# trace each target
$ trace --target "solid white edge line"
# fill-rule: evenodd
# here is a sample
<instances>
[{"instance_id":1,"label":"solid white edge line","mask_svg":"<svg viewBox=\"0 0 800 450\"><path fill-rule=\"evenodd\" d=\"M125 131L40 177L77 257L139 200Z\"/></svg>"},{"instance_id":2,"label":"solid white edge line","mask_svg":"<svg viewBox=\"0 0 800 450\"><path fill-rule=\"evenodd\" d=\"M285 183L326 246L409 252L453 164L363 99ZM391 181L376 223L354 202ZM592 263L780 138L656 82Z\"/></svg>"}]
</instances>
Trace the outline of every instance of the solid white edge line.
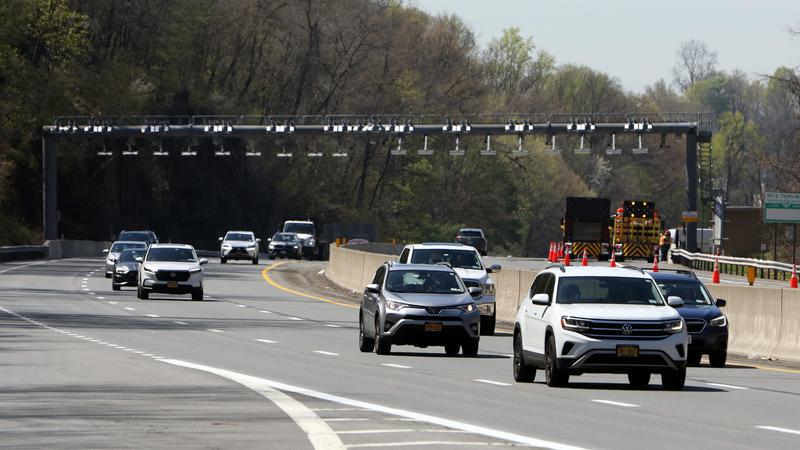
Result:
<instances>
[{"instance_id":1,"label":"solid white edge line","mask_svg":"<svg viewBox=\"0 0 800 450\"><path fill-rule=\"evenodd\" d=\"M508 383L500 382L484 379L475 379L472 381L488 384L500 386L509 386L512 384Z\"/></svg>"},{"instance_id":2,"label":"solid white edge line","mask_svg":"<svg viewBox=\"0 0 800 450\"><path fill-rule=\"evenodd\" d=\"M762 429L764 430L775 431L784 433L800 435L800 431L791 429L777 427L769 426L756 426L756 428Z\"/></svg>"},{"instance_id":3,"label":"solid white edge line","mask_svg":"<svg viewBox=\"0 0 800 450\"><path fill-rule=\"evenodd\" d=\"M320 450L331 449L344 449L345 447L341 440L328 424L321 420L319 416L303 404L272 386L270 381L263 379L217 368L195 364L179 360L169 359L161 359L165 363L209 372L243 385L267 398L287 414L306 434L313 447Z\"/></svg>"},{"instance_id":4,"label":"solid white edge line","mask_svg":"<svg viewBox=\"0 0 800 450\"><path fill-rule=\"evenodd\" d=\"M304 319L296 317L289 316L288 319L296 321L300 321L304 320Z\"/></svg>"},{"instance_id":5,"label":"solid white edge line","mask_svg":"<svg viewBox=\"0 0 800 450\"><path fill-rule=\"evenodd\" d=\"M235 377L236 379L251 380L280 391L302 395L357 408L365 409L413 421L418 421L507 441L537 447L542 447L557 450L582 450L582 447L575 446L522 435L435 416L376 404L335 395L265 379L250 376L174 359L160 359L164 362L175 365L219 374L226 377Z\"/></svg>"},{"instance_id":6,"label":"solid white edge line","mask_svg":"<svg viewBox=\"0 0 800 450\"><path fill-rule=\"evenodd\" d=\"M615 406L626 407L639 407L639 405L632 404L628 403L612 401L611 400L595 399L591 399L592 402L611 405Z\"/></svg>"},{"instance_id":7,"label":"solid white edge line","mask_svg":"<svg viewBox=\"0 0 800 450\"><path fill-rule=\"evenodd\" d=\"M749 390L749 388L740 386L730 385L718 383L706 383L707 385L712 386L726 388L740 390Z\"/></svg>"},{"instance_id":8,"label":"solid white edge line","mask_svg":"<svg viewBox=\"0 0 800 450\"><path fill-rule=\"evenodd\" d=\"M325 324L326 327L337 328L341 328L341 326L340 325L332 324Z\"/></svg>"},{"instance_id":9,"label":"solid white edge line","mask_svg":"<svg viewBox=\"0 0 800 450\"><path fill-rule=\"evenodd\" d=\"M271 311L263 310L259 310L259 312L267 314L272 314L272 312Z\"/></svg>"},{"instance_id":10,"label":"solid white edge line","mask_svg":"<svg viewBox=\"0 0 800 450\"><path fill-rule=\"evenodd\" d=\"M207 330L213 332L218 333L223 333L223 331L218 329L209 329Z\"/></svg>"},{"instance_id":11,"label":"solid white edge line","mask_svg":"<svg viewBox=\"0 0 800 450\"><path fill-rule=\"evenodd\" d=\"M0 271L0 275L8 272L14 270L31 266L43 264L52 261L46 260L42 261L39 261L35 262L16 266Z\"/></svg>"},{"instance_id":12,"label":"solid white edge line","mask_svg":"<svg viewBox=\"0 0 800 450\"><path fill-rule=\"evenodd\" d=\"M181 325L187 325L187 323L186 322L178 321L174 321L174 323Z\"/></svg>"}]
</instances>

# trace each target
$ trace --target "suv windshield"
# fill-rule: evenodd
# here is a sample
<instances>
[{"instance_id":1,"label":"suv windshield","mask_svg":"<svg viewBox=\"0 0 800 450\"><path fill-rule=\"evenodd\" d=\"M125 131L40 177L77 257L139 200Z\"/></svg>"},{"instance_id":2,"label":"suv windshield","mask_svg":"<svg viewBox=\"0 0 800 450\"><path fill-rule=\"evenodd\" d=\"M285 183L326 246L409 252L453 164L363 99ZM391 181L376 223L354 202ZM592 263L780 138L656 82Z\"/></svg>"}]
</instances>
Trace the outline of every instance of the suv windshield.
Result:
<instances>
[{"instance_id":1,"label":"suv windshield","mask_svg":"<svg viewBox=\"0 0 800 450\"><path fill-rule=\"evenodd\" d=\"M389 272L386 282L386 289L391 292L398 293L448 294L461 294L465 292L462 284L459 280L454 272L444 271L440 270L436 271L420 270L394 270Z\"/></svg>"},{"instance_id":2,"label":"suv windshield","mask_svg":"<svg viewBox=\"0 0 800 450\"><path fill-rule=\"evenodd\" d=\"M142 248L140 249L127 249L121 252L118 262L134 262L137 257L142 257L146 254L146 249Z\"/></svg>"},{"instance_id":3,"label":"suv windshield","mask_svg":"<svg viewBox=\"0 0 800 450\"><path fill-rule=\"evenodd\" d=\"M685 281L664 281L662 280L657 282L664 296L677 296L681 298L686 305L708 305L712 304L712 298L705 288L700 282L687 280Z\"/></svg>"},{"instance_id":4,"label":"suv windshield","mask_svg":"<svg viewBox=\"0 0 800 450\"><path fill-rule=\"evenodd\" d=\"M130 248L147 248L144 244L140 242L136 242L122 243L118 242L113 244L109 251L111 253L118 253Z\"/></svg>"},{"instance_id":5,"label":"suv windshield","mask_svg":"<svg viewBox=\"0 0 800 450\"><path fill-rule=\"evenodd\" d=\"M197 262L193 249L188 248L162 247L155 248L151 248L147 255L147 261L160 262Z\"/></svg>"},{"instance_id":6,"label":"suv windshield","mask_svg":"<svg viewBox=\"0 0 800 450\"><path fill-rule=\"evenodd\" d=\"M296 242L298 239L296 235L297 234L289 233L278 233L274 236L273 241L278 242Z\"/></svg>"},{"instance_id":7,"label":"suv windshield","mask_svg":"<svg viewBox=\"0 0 800 450\"><path fill-rule=\"evenodd\" d=\"M250 242L254 241L254 236L249 233L238 233L230 232L226 234L224 241L245 241Z\"/></svg>"},{"instance_id":8,"label":"suv windshield","mask_svg":"<svg viewBox=\"0 0 800 450\"><path fill-rule=\"evenodd\" d=\"M284 232L298 233L307 234L314 234L314 225L310 223L297 223L287 222L284 226Z\"/></svg>"},{"instance_id":9,"label":"suv windshield","mask_svg":"<svg viewBox=\"0 0 800 450\"><path fill-rule=\"evenodd\" d=\"M576 303L599 304L617 304L650 305L661 306L665 304L660 292L652 280L644 278L614 277L561 277L558 281L558 288L556 297L557 303L570 304Z\"/></svg>"},{"instance_id":10,"label":"suv windshield","mask_svg":"<svg viewBox=\"0 0 800 450\"><path fill-rule=\"evenodd\" d=\"M135 241L146 242L150 242L150 235L146 232L123 232L119 234L118 240Z\"/></svg>"},{"instance_id":11,"label":"suv windshield","mask_svg":"<svg viewBox=\"0 0 800 450\"><path fill-rule=\"evenodd\" d=\"M481 237L481 233L480 231L472 230L461 230L459 233L460 236L471 237Z\"/></svg>"},{"instance_id":12,"label":"suv windshield","mask_svg":"<svg viewBox=\"0 0 800 450\"><path fill-rule=\"evenodd\" d=\"M435 264L444 262L448 263L455 268L459 268L480 270L483 268L480 261L478 254L475 250L437 249L417 249L413 251L410 263L415 264Z\"/></svg>"}]
</instances>

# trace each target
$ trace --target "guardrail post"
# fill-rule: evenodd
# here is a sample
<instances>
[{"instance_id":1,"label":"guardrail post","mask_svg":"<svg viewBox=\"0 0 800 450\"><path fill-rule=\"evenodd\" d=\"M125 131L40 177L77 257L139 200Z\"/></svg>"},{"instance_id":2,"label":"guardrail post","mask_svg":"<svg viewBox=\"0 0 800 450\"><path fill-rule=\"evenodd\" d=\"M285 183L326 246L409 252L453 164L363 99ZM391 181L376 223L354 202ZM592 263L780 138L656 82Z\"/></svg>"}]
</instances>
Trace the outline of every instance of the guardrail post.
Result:
<instances>
[{"instance_id":1,"label":"guardrail post","mask_svg":"<svg viewBox=\"0 0 800 450\"><path fill-rule=\"evenodd\" d=\"M53 240L58 239L58 224L57 177L58 173L57 168L57 146L55 138L49 137L43 137L42 142L43 207L43 231L45 240Z\"/></svg>"}]
</instances>

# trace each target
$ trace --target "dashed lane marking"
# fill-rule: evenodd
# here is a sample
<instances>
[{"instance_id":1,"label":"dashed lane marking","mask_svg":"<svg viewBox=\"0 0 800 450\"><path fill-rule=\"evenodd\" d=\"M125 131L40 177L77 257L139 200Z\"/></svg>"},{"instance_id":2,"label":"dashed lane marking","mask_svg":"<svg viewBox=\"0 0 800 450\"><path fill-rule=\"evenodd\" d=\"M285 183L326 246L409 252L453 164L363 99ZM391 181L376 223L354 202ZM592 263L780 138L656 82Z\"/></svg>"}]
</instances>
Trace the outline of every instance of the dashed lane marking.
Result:
<instances>
[{"instance_id":1,"label":"dashed lane marking","mask_svg":"<svg viewBox=\"0 0 800 450\"><path fill-rule=\"evenodd\" d=\"M413 432L416 430L410 429L368 429L364 430L355 430L337 431L336 433L340 435L352 435L373 434L396 433L404 433Z\"/></svg>"},{"instance_id":2,"label":"dashed lane marking","mask_svg":"<svg viewBox=\"0 0 800 450\"><path fill-rule=\"evenodd\" d=\"M208 331L209 331L217 333L221 333L225 332L223 330L215 329L208 329Z\"/></svg>"},{"instance_id":3,"label":"dashed lane marking","mask_svg":"<svg viewBox=\"0 0 800 450\"><path fill-rule=\"evenodd\" d=\"M628 407L639 407L639 405L632 404L628 403L612 401L608 400L598 399L592 399L591 401L593 402L611 405L613 406Z\"/></svg>"},{"instance_id":4,"label":"dashed lane marking","mask_svg":"<svg viewBox=\"0 0 800 450\"><path fill-rule=\"evenodd\" d=\"M790 434L800 435L800 431L796 430L778 427L768 426L757 426L756 428L762 429L764 430L775 431Z\"/></svg>"},{"instance_id":5,"label":"dashed lane marking","mask_svg":"<svg viewBox=\"0 0 800 450\"><path fill-rule=\"evenodd\" d=\"M135 311L135 309L131 307L124 307L125 310L131 311Z\"/></svg>"},{"instance_id":6,"label":"dashed lane marking","mask_svg":"<svg viewBox=\"0 0 800 450\"><path fill-rule=\"evenodd\" d=\"M405 369L412 369L410 368L412 367L403 365L390 363L382 363L381 365L383 366L396 368Z\"/></svg>"},{"instance_id":7,"label":"dashed lane marking","mask_svg":"<svg viewBox=\"0 0 800 450\"><path fill-rule=\"evenodd\" d=\"M314 353L330 356L339 356L339 354L337 353L325 351L317 350L314 351Z\"/></svg>"},{"instance_id":8,"label":"dashed lane marking","mask_svg":"<svg viewBox=\"0 0 800 450\"><path fill-rule=\"evenodd\" d=\"M512 384L508 383L500 382L491 380L483 379L474 379L474 381L487 384L499 386L509 386Z\"/></svg>"},{"instance_id":9,"label":"dashed lane marking","mask_svg":"<svg viewBox=\"0 0 800 450\"><path fill-rule=\"evenodd\" d=\"M740 390L747 390L750 388L740 386L730 385L718 383L706 383L707 385L712 386L731 389Z\"/></svg>"},{"instance_id":10,"label":"dashed lane marking","mask_svg":"<svg viewBox=\"0 0 800 450\"><path fill-rule=\"evenodd\" d=\"M277 342L272 340L266 339L255 339L256 341L267 344L273 344Z\"/></svg>"},{"instance_id":11,"label":"dashed lane marking","mask_svg":"<svg viewBox=\"0 0 800 450\"><path fill-rule=\"evenodd\" d=\"M341 328L342 326L334 324L325 324L326 327L335 328Z\"/></svg>"},{"instance_id":12,"label":"dashed lane marking","mask_svg":"<svg viewBox=\"0 0 800 450\"><path fill-rule=\"evenodd\" d=\"M159 315L151 314L146 314L147 317L155 318L159 318L160 317Z\"/></svg>"},{"instance_id":13,"label":"dashed lane marking","mask_svg":"<svg viewBox=\"0 0 800 450\"><path fill-rule=\"evenodd\" d=\"M259 310L259 312L267 314L274 314L270 311L264 310Z\"/></svg>"},{"instance_id":14,"label":"dashed lane marking","mask_svg":"<svg viewBox=\"0 0 800 450\"><path fill-rule=\"evenodd\" d=\"M274 281L269 275L270 271L286 263L284 262L279 262L266 267L262 271L262 278L270 285L282 291L303 297L313 299L340 306L351 308L358 308L358 306L356 305L344 303L318 296L305 293L288 288L281 285Z\"/></svg>"},{"instance_id":15,"label":"dashed lane marking","mask_svg":"<svg viewBox=\"0 0 800 450\"><path fill-rule=\"evenodd\" d=\"M187 323L186 322L178 321L174 321L174 323L181 325L187 325Z\"/></svg>"}]
</instances>

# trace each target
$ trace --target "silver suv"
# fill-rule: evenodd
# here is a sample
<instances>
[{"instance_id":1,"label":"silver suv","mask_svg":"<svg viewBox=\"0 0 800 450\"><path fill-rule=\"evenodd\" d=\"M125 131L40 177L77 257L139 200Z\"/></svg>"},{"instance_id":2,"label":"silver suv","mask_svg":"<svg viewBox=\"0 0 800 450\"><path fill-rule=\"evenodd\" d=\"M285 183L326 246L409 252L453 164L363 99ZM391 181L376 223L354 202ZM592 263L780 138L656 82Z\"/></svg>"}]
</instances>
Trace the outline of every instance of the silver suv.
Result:
<instances>
[{"instance_id":1,"label":"silver suv","mask_svg":"<svg viewBox=\"0 0 800 450\"><path fill-rule=\"evenodd\" d=\"M467 288L453 269L446 265L425 265L385 263L377 271L371 284L366 286L359 313L359 347L362 352L374 351L379 354L390 354L392 345L412 345L420 347L443 346L447 355L456 355L462 347L464 356L477 357L479 342L479 316L472 296L480 295L481 289L477 287Z\"/></svg>"},{"instance_id":2,"label":"silver suv","mask_svg":"<svg viewBox=\"0 0 800 450\"><path fill-rule=\"evenodd\" d=\"M467 287L476 287L481 288L481 294L474 298L481 316L481 335L494 335L496 323L495 292L495 286L488 274L501 270L501 265L484 266L478 251L473 247L456 243L423 243L405 246L399 259L399 263L424 264L448 263L461 278Z\"/></svg>"}]
</instances>

